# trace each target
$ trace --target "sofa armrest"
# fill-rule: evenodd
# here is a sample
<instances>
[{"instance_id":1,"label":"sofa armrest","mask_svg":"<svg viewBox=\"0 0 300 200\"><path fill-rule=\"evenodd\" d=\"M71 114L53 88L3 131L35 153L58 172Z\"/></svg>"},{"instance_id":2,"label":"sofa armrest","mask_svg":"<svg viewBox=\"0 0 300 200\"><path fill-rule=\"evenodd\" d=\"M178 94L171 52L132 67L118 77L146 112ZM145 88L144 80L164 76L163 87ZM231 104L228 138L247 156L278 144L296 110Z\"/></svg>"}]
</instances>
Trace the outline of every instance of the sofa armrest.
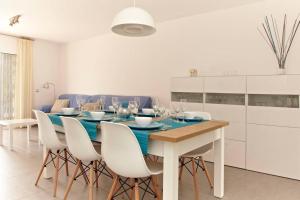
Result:
<instances>
[{"instance_id":1,"label":"sofa armrest","mask_svg":"<svg viewBox=\"0 0 300 200\"><path fill-rule=\"evenodd\" d=\"M50 113L51 111L51 109L53 105L42 105L39 110L46 113Z\"/></svg>"}]
</instances>

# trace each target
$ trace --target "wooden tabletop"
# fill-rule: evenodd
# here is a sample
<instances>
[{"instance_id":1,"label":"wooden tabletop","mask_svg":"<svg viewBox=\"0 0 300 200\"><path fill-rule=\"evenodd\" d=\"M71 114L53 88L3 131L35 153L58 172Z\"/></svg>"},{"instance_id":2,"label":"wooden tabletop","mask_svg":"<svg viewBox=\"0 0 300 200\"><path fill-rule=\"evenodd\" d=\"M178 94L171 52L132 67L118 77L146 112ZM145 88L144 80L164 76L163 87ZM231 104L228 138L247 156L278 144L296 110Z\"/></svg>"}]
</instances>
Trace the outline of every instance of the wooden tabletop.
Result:
<instances>
[{"instance_id":1,"label":"wooden tabletop","mask_svg":"<svg viewBox=\"0 0 300 200\"><path fill-rule=\"evenodd\" d=\"M163 131L153 133L150 135L150 139L154 140L170 142L178 142L203 134L229 125L229 123L225 121L211 120L205 122L189 126Z\"/></svg>"}]
</instances>

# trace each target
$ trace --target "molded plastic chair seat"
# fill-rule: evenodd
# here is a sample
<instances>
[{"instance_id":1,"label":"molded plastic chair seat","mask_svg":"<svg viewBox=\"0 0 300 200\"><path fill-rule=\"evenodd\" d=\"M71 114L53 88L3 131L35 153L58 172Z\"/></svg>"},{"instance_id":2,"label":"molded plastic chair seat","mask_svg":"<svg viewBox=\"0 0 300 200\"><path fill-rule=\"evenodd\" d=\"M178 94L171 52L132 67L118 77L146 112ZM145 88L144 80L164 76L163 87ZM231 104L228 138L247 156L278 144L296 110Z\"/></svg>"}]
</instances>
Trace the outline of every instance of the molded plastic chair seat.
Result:
<instances>
[{"instance_id":1,"label":"molded plastic chair seat","mask_svg":"<svg viewBox=\"0 0 300 200\"><path fill-rule=\"evenodd\" d=\"M210 143L206 145L194 150L183 155L183 157L187 157L191 158L194 157L194 158L202 156L206 154L212 150L213 145L214 144Z\"/></svg>"},{"instance_id":2,"label":"molded plastic chair seat","mask_svg":"<svg viewBox=\"0 0 300 200\"><path fill-rule=\"evenodd\" d=\"M132 183L131 188L135 195L135 199L138 200L140 197L139 193L139 189L143 189L147 192L149 192L149 184L152 183L152 193L157 199L161 199L160 196L160 191L158 188L157 180L157 176L163 172L163 168L162 164L151 161L144 158L141 148L136 137L129 127L123 124L119 124L110 122L101 122L102 145L101 150L103 158L107 165L113 172L117 174L114 179L114 181L109 194L107 200L111 200L120 194L119 190L124 190L123 186L124 182L120 180L124 177ZM145 180L148 184L147 188L141 187L141 184L145 184ZM117 189L118 182L123 184Z\"/></svg>"},{"instance_id":3,"label":"molded plastic chair seat","mask_svg":"<svg viewBox=\"0 0 300 200\"><path fill-rule=\"evenodd\" d=\"M180 157L180 169L179 178L181 181L182 173L184 168L188 169L193 178L194 184L195 195L195 199L197 200L199 199L198 182L197 172L198 168L200 168L204 171L209 183L212 189L212 187L213 187L211 179L207 168L204 160L203 159L203 155L206 154L211 151L213 147L213 143L209 143L199 148L185 154ZM210 113L204 112L192 112L195 117L200 117L204 119L205 120L211 120L211 116ZM192 170L189 170L188 166L186 165L190 163L192 164Z\"/></svg>"},{"instance_id":4,"label":"molded plastic chair seat","mask_svg":"<svg viewBox=\"0 0 300 200\"><path fill-rule=\"evenodd\" d=\"M151 171L151 174L156 175L162 174L163 172L163 164L158 162L154 162L150 160L146 160L147 167L149 168L149 171Z\"/></svg>"},{"instance_id":5,"label":"molded plastic chair seat","mask_svg":"<svg viewBox=\"0 0 300 200\"><path fill-rule=\"evenodd\" d=\"M91 140L86 130L83 126L77 119L68 117L61 117L63 124L66 136L66 140L69 150L73 156L77 159L77 164L74 172L71 178L70 178L68 186L65 193L64 199L66 200L72 186L73 182L76 178L79 168L81 168L83 162L87 162L86 168L90 169L89 170L89 179L83 171L82 173L89 184L89 199L93 199L93 186L95 182L98 187L98 179L104 170L109 173L101 162L102 157L95 149ZM98 174L99 171L101 171L99 175ZM101 170L99 170L99 165L100 167Z\"/></svg>"},{"instance_id":6,"label":"molded plastic chair seat","mask_svg":"<svg viewBox=\"0 0 300 200\"><path fill-rule=\"evenodd\" d=\"M39 181L44 169L48 164L52 164L53 163L55 168L54 183L54 187L53 196L56 197L57 188L59 171L62 165L60 167L60 160L63 160L63 164L64 166L65 164L67 176L69 174L68 169L68 156L70 155L65 144L61 143L57 135L53 125L47 114L44 113L40 111L34 110L34 112L38 121L38 126L40 139L42 143L47 150L47 153L45 157L37 178L35 185L37 185ZM51 161L47 161L51 158Z\"/></svg>"}]
</instances>

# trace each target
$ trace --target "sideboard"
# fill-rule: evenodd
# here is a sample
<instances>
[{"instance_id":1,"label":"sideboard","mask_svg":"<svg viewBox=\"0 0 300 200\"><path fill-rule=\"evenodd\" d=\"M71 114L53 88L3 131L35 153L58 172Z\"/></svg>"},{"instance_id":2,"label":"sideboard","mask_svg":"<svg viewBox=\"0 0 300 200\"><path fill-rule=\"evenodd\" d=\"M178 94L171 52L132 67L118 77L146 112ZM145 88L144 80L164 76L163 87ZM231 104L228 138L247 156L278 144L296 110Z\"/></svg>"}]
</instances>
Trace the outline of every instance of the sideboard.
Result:
<instances>
[{"instance_id":1,"label":"sideboard","mask_svg":"<svg viewBox=\"0 0 300 200\"><path fill-rule=\"evenodd\" d=\"M188 100L187 106L189 110L200 110L210 112L214 119L226 120L230 122L230 126L226 128L225 135L225 164L231 166L286 177L300 180L300 109L299 105L300 85L300 75L250 75L248 76L212 76L190 77L175 77L171 79L171 91L170 93L172 101L179 101L182 97ZM209 154L205 159L210 160Z\"/></svg>"}]
</instances>

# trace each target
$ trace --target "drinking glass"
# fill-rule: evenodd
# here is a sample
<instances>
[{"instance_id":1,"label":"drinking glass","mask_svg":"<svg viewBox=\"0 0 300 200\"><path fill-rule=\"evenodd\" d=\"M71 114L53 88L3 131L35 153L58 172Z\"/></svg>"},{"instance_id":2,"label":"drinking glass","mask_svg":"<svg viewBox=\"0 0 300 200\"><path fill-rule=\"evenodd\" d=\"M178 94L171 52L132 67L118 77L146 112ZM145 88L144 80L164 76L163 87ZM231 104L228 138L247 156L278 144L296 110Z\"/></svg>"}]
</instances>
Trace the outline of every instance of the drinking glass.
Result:
<instances>
[{"instance_id":1,"label":"drinking glass","mask_svg":"<svg viewBox=\"0 0 300 200\"><path fill-rule=\"evenodd\" d=\"M180 99L180 111L182 115L183 119L182 117L183 121L184 123L185 121L185 113L184 112L186 111L186 107L187 99Z\"/></svg>"},{"instance_id":2,"label":"drinking glass","mask_svg":"<svg viewBox=\"0 0 300 200\"><path fill-rule=\"evenodd\" d=\"M154 98L156 97L152 98L152 107L154 111L155 117L156 119L156 117L159 112L159 102L158 98Z\"/></svg>"},{"instance_id":3,"label":"drinking glass","mask_svg":"<svg viewBox=\"0 0 300 200\"><path fill-rule=\"evenodd\" d=\"M134 101L136 102L136 107L138 110L139 112L140 104L140 97L134 97Z\"/></svg>"},{"instance_id":4,"label":"drinking glass","mask_svg":"<svg viewBox=\"0 0 300 200\"><path fill-rule=\"evenodd\" d=\"M76 98L76 102L78 106L79 111L82 111L82 107L85 102L85 101L82 97L78 96Z\"/></svg>"},{"instance_id":5,"label":"drinking glass","mask_svg":"<svg viewBox=\"0 0 300 200\"><path fill-rule=\"evenodd\" d=\"M131 114L133 114L137 107L137 102L135 101L129 101L128 106L128 108Z\"/></svg>"},{"instance_id":6,"label":"drinking glass","mask_svg":"<svg viewBox=\"0 0 300 200\"><path fill-rule=\"evenodd\" d=\"M177 122L179 122L179 120L178 116L181 110L180 105L178 102L172 102L171 104L171 108L175 114L175 119L176 117Z\"/></svg>"},{"instance_id":7,"label":"drinking glass","mask_svg":"<svg viewBox=\"0 0 300 200\"><path fill-rule=\"evenodd\" d=\"M101 96L99 100L101 105L101 109L102 111L105 110L105 103L106 97L105 96Z\"/></svg>"},{"instance_id":8,"label":"drinking glass","mask_svg":"<svg viewBox=\"0 0 300 200\"><path fill-rule=\"evenodd\" d=\"M120 106L120 103L118 97L112 97L112 105L114 109L114 114L116 118L116 116L117 112Z\"/></svg>"}]
</instances>

